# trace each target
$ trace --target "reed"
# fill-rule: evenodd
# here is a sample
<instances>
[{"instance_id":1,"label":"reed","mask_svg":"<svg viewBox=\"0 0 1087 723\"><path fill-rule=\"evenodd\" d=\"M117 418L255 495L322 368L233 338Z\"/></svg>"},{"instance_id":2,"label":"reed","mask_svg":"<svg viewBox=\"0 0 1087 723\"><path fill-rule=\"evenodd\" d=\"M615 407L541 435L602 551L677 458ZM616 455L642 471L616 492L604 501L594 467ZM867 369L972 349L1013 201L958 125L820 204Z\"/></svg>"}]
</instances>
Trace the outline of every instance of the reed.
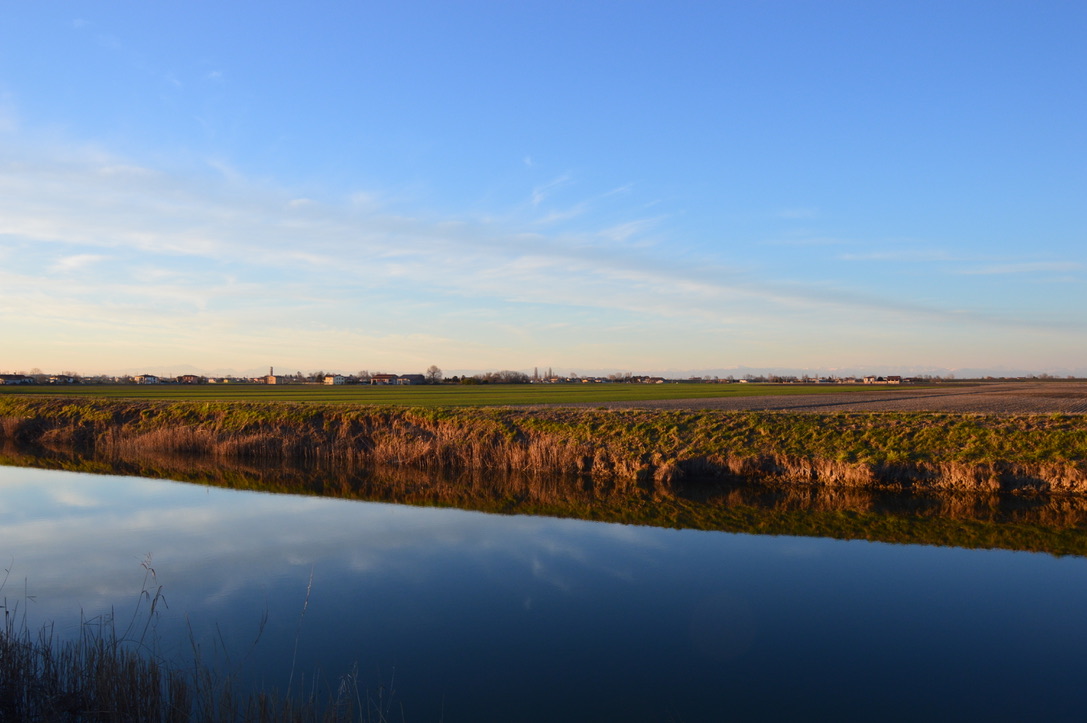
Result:
<instances>
[{"instance_id":1,"label":"reed","mask_svg":"<svg viewBox=\"0 0 1087 723\"><path fill-rule=\"evenodd\" d=\"M0 399L0 434L17 441L93 450L118 456L157 451L213 458L262 461L312 460L401 466L442 471L480 469L548 475L580 475L669 496L683 477L756 478L807 484L885 489L1000 491L1027 493L1087 493L1087 417L1054 415L832 414L565 409L363 407L344 404L179 402L5 396Z\"/></svg>"},{"instance_id":2,"label":"reed","mask_svg":"<svg viewBox=\"0 0 1087 723\"><path fill-rule=\"evenodd\" d=\"M393 719L393 704L384 700L376 700L360 691L357 670L339 679L337 686L325 695L235 690L234 678L216 673L195 656L192 666L171 666L160 659L146 643L147 624L139 637L129 637L132 627L119 633L110 614L82 622L78 639L58 641L51 625L32 635L16 603L11 608L4 597L5 624L0 633L0 721L19 721L128 723L132 721L155 723L180 723L197 720L206 723L386 723ZM155 617L155 603L161 597L161 589L152 597L147 622Z\"/></svg>"}]
</instances>

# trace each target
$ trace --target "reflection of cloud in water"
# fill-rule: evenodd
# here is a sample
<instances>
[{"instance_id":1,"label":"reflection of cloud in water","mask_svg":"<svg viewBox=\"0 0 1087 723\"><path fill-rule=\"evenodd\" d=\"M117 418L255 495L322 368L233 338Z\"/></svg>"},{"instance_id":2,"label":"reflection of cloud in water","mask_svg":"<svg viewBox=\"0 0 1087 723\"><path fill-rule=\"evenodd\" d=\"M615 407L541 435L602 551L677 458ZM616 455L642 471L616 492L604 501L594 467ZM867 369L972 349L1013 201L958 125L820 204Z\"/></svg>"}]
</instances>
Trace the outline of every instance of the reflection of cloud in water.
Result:
<instances>
[{"instance_id":1,"label":"reflection of cloud in water","mask_svg":"<svg viewBox=\"0 0 1087 723\"><path fill-rule=\"evenodd\" d=\"M569 592L572 588L571 582L566 577L561 575L555 570L550 569L539 557L534 557L531 561L531 568L533 577L548 584L553 587L564 592Z\"/></svg>"},{"instance_id":2,"label":"reflection of cloud in water","mask_svg":"<svg viewBox=\"0 0 1087 723\"><path fill-rule=\"evenodd\" d=\"M54 501L61 506L81 508L97 507L102 504L100 500L92 498L82 490L67 489L57 491L53 496Z\"/></svg>"},{"instance_id":3,"label":"reflection of cloud in water","mask_svg":"<svg viewBox=\"0 0 1087 723\"><path fill-rule=\"evenodd\" d=\"M436 573L434 555L455 555L459 563L470 564L473 559L495 576L518 569L560 591L576 590L581 575L630 578L629 561L611 570L605 557L586 551L602 541L655 546L650 537L623 526L541 518L496 516L475 512L240 492L164 481L1 467L0 492L7 503L0 513L4 534L0 554L13 559L13 578L25 578L43 619L67 616L78 610L94 611L136 599L145 575L139 564L149 555L169 599L191 598L190 604L222 610L244 595L269 594L272 587L290 580L303 586L312 567L326 586L344 585L343 578L424 580ZM37 513L29 520L22 513L29 508Z\"/></svg>"}]
</instances>

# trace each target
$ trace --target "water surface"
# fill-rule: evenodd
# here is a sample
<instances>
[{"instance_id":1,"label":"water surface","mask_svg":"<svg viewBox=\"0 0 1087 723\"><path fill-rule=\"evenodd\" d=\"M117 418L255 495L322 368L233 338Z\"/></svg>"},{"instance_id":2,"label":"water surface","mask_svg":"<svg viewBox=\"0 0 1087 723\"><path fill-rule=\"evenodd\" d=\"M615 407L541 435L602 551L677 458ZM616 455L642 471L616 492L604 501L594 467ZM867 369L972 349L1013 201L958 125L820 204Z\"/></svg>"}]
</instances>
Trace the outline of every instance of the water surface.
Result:
<instances>
[{"instance_id":1,"label":"water surface","mask_svg":"<svg viewBox=\"0 0 1087 723\"><path fill-rule=\"evenodd\" d=\"M1073 556L670 529L237 491L157 480L0 466L0 561L9 571L1 596L34 626L52 620L59 635L73 635L112 610L119 627L127 627L142 589L161 590L169 608L159 607L148 635L167 660L191 661L194 647L206 661L265 687L330 686L356 668L364 691L394 699L397 719L461 721L639 720L658 721L829 719L842 720L1081 719L1086 703L1084 651L1087 646L1087 559ZM146 604L131 634L142 635Z\"/></svg>"}]
</instances>

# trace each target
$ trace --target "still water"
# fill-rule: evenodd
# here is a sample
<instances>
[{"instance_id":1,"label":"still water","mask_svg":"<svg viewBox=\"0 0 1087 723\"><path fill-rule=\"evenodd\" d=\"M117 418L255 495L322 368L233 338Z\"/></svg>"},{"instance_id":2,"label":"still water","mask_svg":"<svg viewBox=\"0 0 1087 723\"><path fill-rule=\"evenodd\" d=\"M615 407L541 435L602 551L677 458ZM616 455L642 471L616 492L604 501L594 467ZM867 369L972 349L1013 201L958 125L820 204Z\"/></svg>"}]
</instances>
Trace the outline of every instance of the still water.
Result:
<instances>
[{"instance_id":1,"label":"still water","mask_svg":"<svg viewBox=\"0 0 1087 723\"><path fill-rule=\"evenodd\" d=\"M1087 559L1043 554L668 529L237 491L157 480L0 466L0 565L8 571L0 597L35 629L51 620L58 636L72 636L112 612L118 628L146 637L166 660L191 661L195 648L204 661L255 686L332 688L355 669L364 694L381 699L398 721L973 720L1082 720L1087 702ZM167 604L149 619L146 604L133 613L142 590L159 590Z\"/></svg>"}]
</instances>

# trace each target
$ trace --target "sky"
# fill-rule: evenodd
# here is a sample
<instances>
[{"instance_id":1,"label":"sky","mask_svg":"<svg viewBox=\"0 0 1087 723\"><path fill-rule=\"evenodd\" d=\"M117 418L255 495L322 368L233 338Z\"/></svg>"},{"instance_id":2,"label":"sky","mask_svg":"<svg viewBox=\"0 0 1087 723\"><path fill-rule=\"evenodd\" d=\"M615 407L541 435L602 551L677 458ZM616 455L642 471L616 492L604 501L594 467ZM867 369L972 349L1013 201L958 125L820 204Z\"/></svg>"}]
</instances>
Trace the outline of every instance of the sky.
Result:
<instances>
[{"instance_id":1,"label":"sky","mask_svg":"<svg viewBox=\"0 0 1087 723\"><path fill-rule=\"evenodd\" d=\"M887 1L541 2L93 2L0 0L0 371L262 373L266 370L418 373L434 363L448 374L500 369L677 374L752 369L854 373L948 371L1087 375L1087 8L1080 0Z\"/></svg>"}]
</instances>

